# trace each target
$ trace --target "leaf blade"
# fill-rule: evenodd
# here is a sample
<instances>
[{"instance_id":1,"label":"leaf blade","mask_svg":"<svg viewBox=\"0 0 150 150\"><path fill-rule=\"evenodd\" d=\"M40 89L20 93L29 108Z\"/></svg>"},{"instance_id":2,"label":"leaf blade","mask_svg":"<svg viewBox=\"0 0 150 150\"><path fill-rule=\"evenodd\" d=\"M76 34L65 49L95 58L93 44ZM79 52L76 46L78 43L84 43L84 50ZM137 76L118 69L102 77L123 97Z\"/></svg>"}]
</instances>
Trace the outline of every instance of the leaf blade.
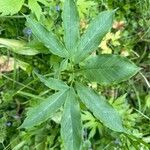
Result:
<instances>
[{"instance_id":1,"label":"leaf blade","mask_svg":"<svg viewBox=\"0 0 150 150\"><path fill-rule=\"evenodd\" d=\"M70 91L68 91L68 95L65 103L64 112L62 117L61 126L61 133L64 144L65 149L74 150L79 150L81 146L82 140L82 133L81 116L80 111L79 104L74 91L73 89L70 89Z\"/></svg>"},{"instance_id":2,"label":"leaf blade","mask_svg":"<svg viewBox=\"0 0 150 150\"><path fill-rule=\"evenodd\" d=\"M69 89L69 86L62 81L57 79L51 78L46 78L43 76L39 74L35 71L34 72L40 80L42 83L45 83L43 84L49 88L56 90L65 90Z\"/></svg>"},{"instance_id":3,"label":"leaf blade","mask_svg":"<svg viewBox=\"0 0 150 150\"><path fill-rule=\"evenodd\" d=\"M34 14L35 12L35 16L36 16L39 21L40 19L40 15L42 14L42 10L40 6L37 1L38 0L29 0L28 3L29 8L31 9Z\"/></svg>"},{"instance_id":4,"label":"leaf blade","mask_svg":"<svg viewBox=\"0 0 150 150\"><path fill-rule=\"evenodd\" d=\"M24 3L24 0L18 0L20 1L16 0L0 0L0 13L3 13L0 15L4 16L7 15L11 15L15 14L19 12L21 8Z\"/></svg>"},{"instance_id":5,"label":"leaf blade","mask_svg":"<svg viewBox=\"0 0 150 150\"><path fill-rule=\"evenodd\" d=\"M123 128L121 119L120 117L114 108L109 104L107 102L103 96L99 95L96 93L91 89L82 85L83 84L77 84L77 92L81 100L86 106L94 115L94 116L100 120L109 128L115 131L120 132L124 132L124 128Z\"/></svg>"},{"instance_id":6,"label":"leaf blade","mask_svg":"<svg viewBox=\"0 0 150 150\"><path fill-rule=\"evenodd\" d=\"M35 55L40 53L37 49L29 47L27 43L24 41L16 40L12 39L0 38L0 46L9 48L9 49L15 53L23 55L28 55L30 56Z\"/></svg>"},{"instance_id":7,"label":"leaf blade","mask_svg":"<svg viewBox=\"0 0 150 150\"><path fill-rule=\"evenodd\" d=\"M64 33L64 39L66 47L70 55L74 55L75 49L76 51L77 44L79 37L79 17L75 2L73 1L75 0L65 0L64 2L63 17Z\"/></svg>"},{"instance_id":8,"label":"leaf blade","mask_svg":"<svg viewBox=\"0 0 150 150\"><path fill-rule=\"evenodd\" d=\"M40 104L35 107L31 108L27 113L27 117L24 121L22 125L21 124L20 128L30 128L36 125L38 125L43 122L45 121L53 115L63 104L65 100L67 95L66 96L67 91L61 91L59 92L58 92L49 97L45 100L40 103Z\"/></svg>"},{"instance_id":9,"label":"leaf blade","mask_svg":"<svg viewBox=\"0 0 150 150\"><path fill-rule=\"evenodd\" d=\"M39 2L45 5L46 6L48 6L48 2L47 2L44 0L28 0L28 5L32 12L36 14L35 15L39 21L40 19L40 17L42 13L42 9L39 3L37 2Z\"/></svg>"},{"instance_id":10,"label":"leaf blade","mask_svg":"<svg viewBox=\"0 0 150 150\"><path fill-rule=\"evenodd\" d=\"M37 21L30 18L27 18L27 22L29 26L32 30L33 33L38 39L40 41L55 55L57 55L61 57L68 57L68 53L66 49L65 49L63 45L59 40L52 32L47 30L44 26L37 22Z\"/></svg>"},{"instance_id":11,"label":"leaf blade","mask_svg":"<svg viewBox=\"0 0 150 150\"><path fill-rule=\"evenodd\" d=\"M87 30L83 35L80 40L78 45L78 49L76 53L75 62L78 63L84 59L89 55L89 53L93 52L99 46L100 42L106 34L111 28L112 27L114 12L116 11L105 11L101 13L100 13L90 24Z\"/></svg>"},{"instance_id":12,"label":"leaf blade","mask_svg":"<svg viewBox=\"0 0 150 150\"><path fill-rule=\"evenodd\" d=\"M126 80L130 78L137 73L140 69L134 64L126 58L118 56L119 55L104 54L103 55L95 56L90 57L89 59L85 60L83 68L83 72L87 78L91 81L95 81L101 84L102 85L109 85L115 83L119 83Z\"/></svg>"}]
</instances>

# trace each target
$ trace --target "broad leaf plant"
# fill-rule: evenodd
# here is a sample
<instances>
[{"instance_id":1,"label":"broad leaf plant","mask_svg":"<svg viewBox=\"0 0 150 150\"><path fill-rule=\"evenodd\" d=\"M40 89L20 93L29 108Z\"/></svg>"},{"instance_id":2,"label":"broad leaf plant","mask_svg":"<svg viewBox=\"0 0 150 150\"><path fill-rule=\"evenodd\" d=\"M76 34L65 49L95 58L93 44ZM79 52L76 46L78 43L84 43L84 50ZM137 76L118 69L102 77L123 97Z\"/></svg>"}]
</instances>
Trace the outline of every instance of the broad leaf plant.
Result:
<instances>
[{"instance_id":1,"label":"broad leaf plant","mask_svg":"<svg viewBox=\"0 0 150 150\"><path fill-rule=\"evenodd\" d=\"M0 0L0 12L1 16L9 15L13 15L18 13L21 9L25 3L27 1L23 0ZM39 20L40 18L40 16L42 12L42 8L41 8L39 3L40 3L46 6L49 6L48 2L45 0L28 0L28 1L27 5L24 6L28 7L33 13L35 13L37 19Z\"/></svg>"},{"instance_id":2,"label":"broad leaf plant","mask_svg":"<svg viewBox=\"0 0 150 150\"><path fill-rule=\"evenodd\" d=\"M98 16L93 19L84 33L80 36L79 29L79 17L75 0L65 0L64 3L62 16L63 22L64 31L63 42L57 38L55 34L47 30L44 26L34 19L27 17L27 22L33 33L36 38L46 46L53 55L56 55L62 58L62 60L59 71L59 76L54 76L47 78L40 74L35 71L35 73L41 82L45 84L49 88L54 89L56 92L52 95L51 95L43 101L42 101L36 106L29 109L27 113L27 116L20 128L24 128L28 129L38 125L47 120L56 112L63 107L63 112L61 120L61 135L65 150L78 150L82 149L82 136L83 128L82 130L81 109L81 104L85 107L92 112L95 117L107 127L116 132L125 133L126 131L122 125L121 118L117 112L107 101L104 96L103 96L93 89L88 86L88 82L95 82L100 85L109 85L116 84L129 79L137 73L139 69L136 65L126 58L118 55L108 54L103 54L97 55L92 53L98 48L101 41L106 34L111 29L113 21L115 10L111 11L107 11L101 12ZM62 77L65 71L68 73L68 81ZM69 69L64 70L61 66L67 63Z\"/></svg>"}]
</instances>

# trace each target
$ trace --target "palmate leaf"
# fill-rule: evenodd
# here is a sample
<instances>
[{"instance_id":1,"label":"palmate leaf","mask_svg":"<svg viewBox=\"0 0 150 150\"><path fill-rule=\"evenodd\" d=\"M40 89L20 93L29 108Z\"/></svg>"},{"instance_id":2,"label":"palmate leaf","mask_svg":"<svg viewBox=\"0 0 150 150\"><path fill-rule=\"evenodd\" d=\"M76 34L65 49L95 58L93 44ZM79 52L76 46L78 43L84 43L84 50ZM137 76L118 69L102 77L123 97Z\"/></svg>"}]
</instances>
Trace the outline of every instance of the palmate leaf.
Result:
<instances>
[{"instance_id":1,"label":"palmate leaf","mask_svg":"<svg viewBox=\"0 0 150 150\"><path fill-rule=\"evenodd\" d=\"M43 101L35 107L30 108L28 112L27 113L27 117L23 123L20 127L21 128L30 128L36 125L38 125L43 122L45 121L53 115L64 103L67 96L67 90L63 90L65 91L61 91L56 93L49 97L45 100Z\"/></svg>"},{"instance_id":2,"label":"palmate leaf","mask_svg":"<svg viewBox=\"0 0 150 150\"><path fill-rule=\"evenodd\" d=\"M113 130L119 132L124 132L124 128L123 128L121 119L119 115L115 109L109 104L103 96L99 95L96 93L91 89L80 84L77 84L76 89L77 87L77 92L81 100L86 106L94 115L94 116L102 122L108 127Z\"/></svg>"},{"instance_id":3,"label":"palmate leaf","mask_svg":"<svg viewBox=\"0 0 150 150\"><path fill-rule=\"evenodd\" d=\"M67 89L65 90L69 89L69 86L62 81L57 79L51 78L46 78L43 76L39 74L35 71L34 73L36 74L42 83L45 83L43 84L49 88L56 90L62 90Z\"/></svg>"},{"instance_id":4,"label":"palmate leaf","mask_svg":"<svg viewBox=\"0 0 150 150\"><path fill-rule=\"evenodd\" d=\"M105 11L101 13L100 13L90 24L87 30L83 35L80 40L78 45L78 49L76 53L75 60L76 64L77 63L81 61L85 58L99 46L100 42L106 34L110 29L112 27L113 19L113 18L115 11Z\"/></svg>"},{"instance_id":5,"label":"palmate leaf","mask_svg":"<svg viewBox=\"0 0 150 150\"><path fill-rule=\"evenodd\" d=\"M21 8L24 3L25 0L0 0L0 13L3 13L0 15L4 15L2 16L7 15L12 15L18 13L18 10L19 12Z\"/></svg>"},{"instance_id":6,"label":"palmate leaf","mask_svg":"<svg viewBox=\"0 0 150 150\"><path fill-rule=\"evenodd\" d=\"M95 81L101 84L102 85L108 85L114 83L118 83L122 81L124 81L128 79L134 75L139 71L139 68L133 63L129 60L127 58L115 55L108 54L104 54L102 55L96 56L92 56L88 59L84 61L83 70L83 74L91 81Z\"/></svg>"},{"instance_id":7,"label":"palmate leaf","mask_svg":"<svg viewBox=\"0 0 150 150\"><path fill-rule=\"evenodd\" d=\"M64 110L61 122L61 134L65 149L68 150L80 150L81 145L82 141L82 130L81 117L79 104L74 91L75 90L71 89L70 90L68 93L67 98L65 104Z\"/></svg>"},{"instance_id":8,"label":"palmate leaf","mask_svg":"<svg viewBox=\"0 0 150 150\"><path fill-rule=\"evenodd\" d=\"M68 53L64 46L63 45L57 37L52 32L48 31L45 27L35 20L31 19L32 18L27 18L27 22L29 26L32 30L33 34L37 37L39 41L43 43L54 55L57 55L61 57L68 57Z\"/></svg>"},{"instance_id":9,"label":"palmate leaf","mask_svg":"<svg viewBox=\"0 0 150 150\"><path fill-rule=\"evenodd\" d=\"M73 1L75 0L65 0L64 2L63 17L64 33L64 41L67 49L70 55L74 55L77 45L77 44L79 37L79 17L75 2Z\"/></svg>"}]
</instances>

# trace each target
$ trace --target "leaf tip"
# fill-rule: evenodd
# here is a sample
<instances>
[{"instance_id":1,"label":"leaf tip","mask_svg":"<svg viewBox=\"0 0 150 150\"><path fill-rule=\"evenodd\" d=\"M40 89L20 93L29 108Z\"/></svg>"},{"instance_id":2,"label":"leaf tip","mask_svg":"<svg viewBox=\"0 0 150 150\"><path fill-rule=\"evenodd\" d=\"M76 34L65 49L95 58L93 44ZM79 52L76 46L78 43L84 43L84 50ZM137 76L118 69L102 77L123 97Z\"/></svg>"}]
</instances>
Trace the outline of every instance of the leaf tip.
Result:
<instances>
[{"instance_id":1,"label":"leaf tip","mask_svg":"<svg viewBox=\"0 0 150 150\"><path fill-rule=\"evenodd\" d=\"M119 11L119 7L118 7L112 11L115 13L118 9Z\"/></svg>"}]
</instances>

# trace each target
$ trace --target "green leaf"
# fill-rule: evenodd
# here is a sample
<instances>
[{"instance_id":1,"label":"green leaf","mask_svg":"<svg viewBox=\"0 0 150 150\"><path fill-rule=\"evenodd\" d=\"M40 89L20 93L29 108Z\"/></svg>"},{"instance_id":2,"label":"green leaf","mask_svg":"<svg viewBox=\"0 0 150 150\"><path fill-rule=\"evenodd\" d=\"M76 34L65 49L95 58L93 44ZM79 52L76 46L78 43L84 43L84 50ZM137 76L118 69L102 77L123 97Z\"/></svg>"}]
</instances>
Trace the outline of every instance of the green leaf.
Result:
<instances>
[{"instance_id":1,"label":"green leaf","mask_svg":"<svg viewBox=\"0 0 150 150\"><path fill-rule=\"evenodd\" d=\"M85 58L92 52L97 49L101 41L106 34L111 28L112 27L114 12L116 11L105 11L101 13L92 21L84 35L82 36L78 45L78 49L76 53L75 62L77 63L81 61Z\"/></svg>"},{"instance_id":2,"label":"green leaf","mask_svg":"<svg viewBox=\"0 0 150 150\"><path fill-rule=\"evenodd\" d=\"M64 90L69 88L69 86L67 84L60 80L52 78L45 78L45 77L41 75L36 72L34 72L38 77L42 83L45 83L43 84L49 88L56 90Z\"/></svg>"},{"instance_id":3,"label":"green leaf","mask_svg":"<svg viewBox=\"0 0 150 150\"><path fill-rule=\"evenodd\" d=\"M129 60L127 58L118 56L116 55L102 54L104 55L94 56L93 56L88 59L84 62L83 71L83 72L90 81L95 81L103 85L108 85L114 83L118 83L122 81L124 81L128 79L134 75L139 71L139 68Z\"/></svg>"},{"instance_id":4,"label":"green leaf","mask_svg":"<svg viewBox=\"0 0 150 150\"><path fill-rule=\"evenodd\" d=\"M0 38L0 47L5 47L9 49L15 53L23 55L28 55L30 56L35 55L41 53L47 53L47 51L42 49L41 45L39 43L37 48L37 44L32 41L30 43L24 42L26 41L16 40L12 39Z\"/></svg>"},{"instance_id":5,"label":"green leaf","mask_svg":"<svg viewBox=\"0 0 150 150\"><path fill-rule=\"evenodd\" d=\"M39 53L46 54L50 54L51 53L42 43L35 39L32 40L25 45L25 49L30 49L38 51Z\"/></svg>"},{"instance_id":6,"label":"green leaf","mask_svg":"<svg viewBox=\"0 0 150 150\"><path fill-rule=\"evenodd\" d=\"M124 128L123 128L121 119L119 115L115 109L109 104L103 96L99 95L96 93L91 89L80 84L77 84L77 92L81 100L86 106L94 115L94 116L102 122L108 127L113 130L119 132L124 132Z\"/></svg>"},{"instance_id":7,"label":"green leaf","mask_svg":"<svg viewBox=\"0 0 150 150\"><path fill-rule=\"evenodd\" d=\"M36 0L39 2L48 7L49 5L49 4L48 0Z\"/></svg>"},{"instance_id":8,"label":"green leaf","mask_svg":"<svg viewBox=\"0 0 150 150\"><path fill-rule=\"evenodd\" d=\"M30 74L32 70L32 65L30 65L30 64L25 62L18 59L16 61L18 65L21 69L25 71L30 75Z\"/></svg>"},{"instance_id":9,"label":"green leaf","mask_svg":"<svg viewBox=\"0 0 150 150\"><path fill-rule=\"evenodd\" d=\"M42 13L42 9L39 3L37 2L39 2L45 5L49 5L48 4L45 0L28 0L28 5L32 12L35 13L36 16L39 21L40 19L40 17Z\"/></svg>"},{"instance_id":10,"label":"green leaf","mask_svg":"<svg viewBox=\"0 0 150 150\"><path fill-rule=\"evenodd\" d=\"M33 34L37 37L39 41L43 43L52 53L61 57L68 57L68 53L66 49L65 49L63 45L60 41L52 32L47 30L45 27L35 20L31 19L32 18L27 18L27 22L29 26L32 30Z\"/></svg>"},{"instance_id":11,"label":"green leaf","mask_svg":"<svg viewBox=\"0 0 150 150\"><path fill-rule=\"evenodd\" d=\"M81 117L79 104L74 91L73 89L70 89L70 91L68 91L67 99L66 100L63 114L61 124L61 133L65 149L68 150L80 150L81 145L82 141L82 132Z\"/></svg>"},{"instance_id":12,"label":"green leaf","mask_svg":"<svg viewBox=\"0 0 150 150\"><path fill-rule=\"evenodd\" d=\"M13 150L18 150L22 149L25 144L26 146L26 140L22 140L24 141L20 141L15 145L14 146L12 149ZM16 141L18 140L17 138Z\"/></svg>"},{"instance_id":13,"label":"green leaf","mask_svg":"<svg viewBox=\"0 0 150 150\"><path fill-rule=\"evenodd\" d=\"M75 53L76 47L77 49L77 44L79 37L79 17L75 2L73 1L75 0L65 0L64 2L63 17L64 33L64 39L66 47L69 52L70 55L74 55Z\"/></svg>"},{"instance_id":14,"label":"green leaf","mask_svg":"<svg viewBox=\"0 0 150 150\"><path fill-rule=\"evenodd\" d=\"M63 104L64 103L67 96L67 90L63 90L65 91L61 91L56 93L49 97L45 100L43 101L35 107L29 109L29 111L27 113L27 117L23 123L20 127L21 128L30 128L36 125L38 125L43 122L45 121L53 115Z\"/></svg>"},{"instance_id":15,"label":"green leaf","mask_svg":"<svg viewBox=\"0 0 150 150\"><path fill-rule=\"evenodd\" d=\"M40 6L37 1L38 0L29 0L28 3L29 8L31 9L33 13L35 13L36 16L39 21L40 19L40 17L42 13L42 10Z\"/></svg>"},{"instance_id":16,"label":"green leaf","mask_svg":"<svg viewBox=\"0 0 150 150\"><path fill-rule=\"evenodd\" d=\"M0 0L0 13L3 13L1 15L5 16L6 15L12 15L18 13L18 10L19 12L21 8L24 3L24 0Z\"/></svg>"}]
</instances>

